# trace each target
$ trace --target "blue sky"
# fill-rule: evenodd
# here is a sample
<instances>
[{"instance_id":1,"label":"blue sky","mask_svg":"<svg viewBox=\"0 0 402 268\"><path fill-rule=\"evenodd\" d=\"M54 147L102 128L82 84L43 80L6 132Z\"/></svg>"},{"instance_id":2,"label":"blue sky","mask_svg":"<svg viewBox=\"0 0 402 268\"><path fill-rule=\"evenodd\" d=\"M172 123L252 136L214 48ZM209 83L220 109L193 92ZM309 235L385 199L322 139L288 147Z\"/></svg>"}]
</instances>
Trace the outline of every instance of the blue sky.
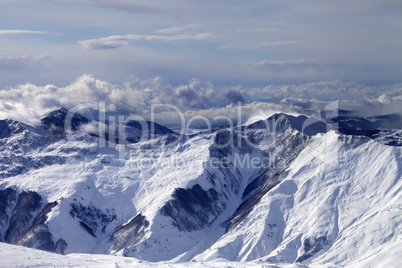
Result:
<instances>
[{"instance_id":1,"label":"blue sky","mask_svg":"<svg viewBox=\"0 0 402 268\"><path fill-rule=\"evenodd\" d=\"M116 82L123 81L131 77L148 78L160 76L169 82L178 83L194 78L209 80L219 84L265 85L271 83L293 83L340 79L345 81L356 81L368 83L387 83L400 82L402 70L402 3L398 1L254 1L128 1L98 1L92 0L74 1L0 1L0 33L2 86L28 82L63 84L70 82L84 73L90 73L101 79Z\"/></svg>"},{"instance_id":2,"label":"blue sky","mask_svg":"<svg viewBox=\"0 0 402 268\"><path fill-rule=\"evenodd\" d=\"M402 74L402 2L398 0L311 1L265 0L242 1L236 0L206 1L178 0L152 0L148 1L126 0L107 1L103 0L0 0L0 89L7 90L29 83L37 86L54 85L58 87L65 87L86 79L88 74L95 80L106 81L112 85L139 84L134 90L156 78L163 81L163 88L172 87L175 95L180 86L185 85L193 91L198 91L190 85L195 78L202 85L212 83L215 91L219 91L222 96L231 96L230 91L240 93L246 101L274 98L316 98L323 101L336 99L377 98L385 94L390 98L398 97ZM342 85L331 93L332 97L321 93L312 96L307 92L318 92L307 87L320 84ZM280 88L283 84L300 90L287 91ZM214 102L203 93L206 104ZM205 106L201 104L191 108L200 109ZM360 95L356 92L356 88L363 88Z\"/></svg>"}]
</instances>

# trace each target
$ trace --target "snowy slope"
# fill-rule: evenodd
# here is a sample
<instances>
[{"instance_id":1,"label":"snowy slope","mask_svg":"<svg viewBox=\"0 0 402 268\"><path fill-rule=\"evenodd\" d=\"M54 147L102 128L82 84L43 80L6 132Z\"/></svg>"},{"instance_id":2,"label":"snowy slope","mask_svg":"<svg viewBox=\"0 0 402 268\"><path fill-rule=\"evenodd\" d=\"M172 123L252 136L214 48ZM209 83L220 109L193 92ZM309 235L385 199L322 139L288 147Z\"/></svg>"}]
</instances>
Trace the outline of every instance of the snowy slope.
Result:
<instances>
[{"instance_id":1,"label":"snowy slope","mask_svg":"<svg viewBox=\"0 0 402 268\"><path fill-rule=\"evenodd\" d=\"M321 122L305 127L308 118L303 116L295 117L283 114L277 114L268 119L245 126L187 135L178 140L178 134L167 131L146 142L116 145L95 136L77 132L71 135L29 126L9 119L0 121L0 177L0 241L66 254L77 253L109 254L132 257L146 261L205 262L224 260L248 262L340 265L384 262L390 265L400 261L400 252L393 247L401 242L401 205L402 148L383 145L367 137L328 132L325 124ZM264 160L250 165L250 159ZM48 122L59 122L54 118ZM386 260L380 257L389 255Z\"/></svg>"},{"instance_id":2,"label":"snowy slope","mask_svg":"<svg viewBox=\"0 0 402 268\"><path fill-rule=\"evenodd\" d=\"M293 264L279 263L271 264L258 261L246 262L231 262L223 260L213 260L206 262L195 262L197 261L176 263L168 262L148 262L133 258L123 257L110 255L90 254L80 254L76 253L63 256L58 254L29 248L2 243L0 241L0 258L1 260L0 267L10 268L13 267L66 267L114 267L169 267L173 268L190 267L222 267L243 268L247 267L270 268L304 268L307 266L297 263ZM345 267L356 268L379 267L397 267L401 262L400 250L402 242L390 244L385 253L370 252L358 260L345 266L341 266L330 264L326 265L314 263L309 264L308 267L315 268L332 267L330 268Z\"/></svg>"},{"instance_id":3,"label":"snowy slope","mask_svg":"<svg viewBox=\"0 0 402 268\"><path fill-rule=\"evenodd\" d=\"M271 265L256 263L244 263L220 261L200 262L201 263L193 262L176 263L162 262L153 263L131 258L117 256L93 254L70 254L63 256L49 252L32 249L24 247L0 243L0 258L1 260L0 267L5 267L9 268L14 267L92 267L100 268L105 267L142 267L146 268L150 267L159 267L166 268L171 267L175 268L194 267L230 267L237 268L252 267L259 268L257 267L273 268L277 267L286 268L297 268L304 267L296 264L289 264ZM323 267L321 266L311 266L314 267Z\"/></svg>"},{"instance_id":4,"label":"snowy slope","mask_svg":"<svg viewBox=\"0 0 402 268\"><path fill-rule=\"evenodd\" d=\"M269 262L306 263L315 262L345 265L370 251L374 253L384 251L384 244L400 243L401 239L402 206L401 191L402 183L401 178L402 152L400 148L384 146L366 138L350 136L340 136L332 131L324 135L316 136L292 163L282 178L282 182L265 195L244 222L226 234L208 250L195 258L196 261L219 258L223 258L234 261L248 261L258 259ZM315 157L317 151L321 152L319 157Z\"/></svg>"}]
</instances>

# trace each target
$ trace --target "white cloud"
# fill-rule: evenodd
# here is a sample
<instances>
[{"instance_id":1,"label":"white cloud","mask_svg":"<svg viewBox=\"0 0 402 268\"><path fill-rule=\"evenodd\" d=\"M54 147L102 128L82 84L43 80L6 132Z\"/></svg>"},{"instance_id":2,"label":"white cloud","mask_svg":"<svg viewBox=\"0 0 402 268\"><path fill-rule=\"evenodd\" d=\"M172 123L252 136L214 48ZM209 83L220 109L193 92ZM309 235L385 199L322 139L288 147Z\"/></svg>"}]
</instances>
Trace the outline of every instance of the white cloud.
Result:
<instances>
[{"instance_id":1,"label":"white cloud","mask_svg":"<svg viewBox=\"0 0 402 268\"><path fill-rule=\"evenodd\" d=\"M44 31L40 31L24 30L0 30L0 35L11 34L49 34L49 32Z\"/></svg>"},{"instance_id":2,"label":"white cloud","mask_svg":"<svg viewBox=\"0 0 402 268\"><path fill-rule=\"evenodd\" d=\"M378 101L381 103L386 104L390 104L391 102L391 98L386 94L382 94L379 98L378 96Z\"/></svg>"},{"instance_id":3,"label":"white cloud","mask_svg":"<svg viewBox=\"0 0 402 268\"><path fill-rule=\"evenodd\" d=\"M129 41L137 41L160 42L187 41L194 40L203 40L210 39L214 38L214 35L210 33L200 33L198 34L187 34L165 35L138 35L134 34L120 35L111 36L97 39L91 39L77 42L84 48L87 49L107 49L120 47L127 46Z\"/></svg>"},{"instance_id":4,"label":"white cloud","mask_svg":"<svg viewBox=\"0 0 402 268\"><path fill-rule=\"evenodd\" d=\"M305 65L314 64L318 63L314 60L312 59L300 59L298 60L292 60L274 61L270 61L266 60L255 62L248 62L247 64L254 66L263 67L263 66L282 65Z\"/></svg>"},{"instance_id":5,"label":"white cloud","mask_svg":"<svg viewBox=\"0 0 402 268\"><path fill-rule=\"evenodd\" d=\"M1 56L0 58L0 62L3 61L25 61L42 60L47 60L52 58L51 56L46 54L36 56L32 56L23 54L21 55L9 55Z\"/></svg>"},{"instance_id":6,"label":"white cloud","mask_svg":"<svg viewBox=\"0 0 402 268\"><path fill-rule=\"evenodd\" d=\"M0 100L0 119L11 119L22 122L27 124L34 125L38 124L40 122L39 117L40 119L40 114L32 108L31 108L27 106L23 103L17 102L8 102L1 99Z\"/></svg>"},{"instance_id":7,"label":"white cloud","mask_svg":"<svg viewBox=\"0 0 402 268\"><path fill-rule=\"evenodd\" d=\"M191 24L190 25L180 26L173 27L161 29L154 31L154 33L165 34L177 34L186 31L188 29L193 28L197 25Z\"/></svg>"},{"instance_id":8,"label":"white cloud","mask_svg":"<svg viewBox=\"0 0 402 268\"><path fill-rule=\"evenodd\" d=\"M50 109L61 106L70 109L79 104L83 104L87 103L96 104L100 102L104 102L108 105L113 103L117 108L117 112L126 115L131 114L135 114L143 116L149 116L150 110L152 104L168 104L173 105L184 111L207 109L214 106L224 106L231 103L244 102L244 100L240 93L240 88L229 88L217 89L211 82L202 82L197 79L191 79L188 83L175 86L165 83L159 76L151 79L120 85L113 84L97 79L90 75L83 75L66 87L57 87L52 85L38 86L29 83L12 88L8 88L0 91L0 98L3 102L3 106L0 107L0 117L8 117L32 124L38 121L39 117ZM23 114L30 114L24 120Z\"/></svg>"},{"instance_id":9,"label":"white cloud","mask_svg":"<svg viewBox=\"0 0 402 268\"><path fill-rule=\"evenodd\" d=\"M327 105L333 101L340 100L340 108L353 111L362 116L395 113L402 113L402 99L400 93L402 89L402 84L386 85L379 87L372 87L357 83L343 82L338 80L292 85L272 85L257 88L227 87L217 88L210 82L204 82L194 79L176 86L167 83L160 77L144 80L138 80L122 85L114 84L94 78L92 75L82 75L69 85L61 87L51 85L37 86L29 83L0 91L0 118L10 118L30 124L37 124L41 116L50 109L60 106L70 109L79 104L105 102L107 108L109 104L115 104L117 114L126 115L137 114L149 120L152 104L166 104L173 105L179 109L187 120L195 115L202 116L212 120L217 116L226 116L236 120L238 116L237 102L243 103L240 119L243 122L251 122L279 111L294 114L310 113ZM156 110L155 118L159 124L176 124L180 119L180 115L166 106Z\"/></svg>"},{"instance_id":10,"label":"white cloud","mask_svg":"<svg viewBox=\"0 0 402 268\"><path fill-rule=\"evenodd\" d=\"M249 98L275 98L281 100L286 98L329 101L342 100L353 100L376 99L385 93L392 97L400 96L400 92L402 91L402 84L395 84L379 86L369 86L355 82L345 82L338 80L333 80L329 81L322 81L310 83L282 85L271 85L264 87L252 88L244 92Z\"/></svg>"}]
</instances>

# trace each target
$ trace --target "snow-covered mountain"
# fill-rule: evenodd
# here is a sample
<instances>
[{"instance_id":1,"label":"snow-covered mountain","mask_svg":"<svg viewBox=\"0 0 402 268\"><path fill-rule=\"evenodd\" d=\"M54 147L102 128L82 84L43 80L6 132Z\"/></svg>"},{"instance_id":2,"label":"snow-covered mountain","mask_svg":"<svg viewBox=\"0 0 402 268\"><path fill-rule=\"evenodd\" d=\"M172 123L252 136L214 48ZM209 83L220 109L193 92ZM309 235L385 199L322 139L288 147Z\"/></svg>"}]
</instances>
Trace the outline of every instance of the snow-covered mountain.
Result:
<instances>
[{"instance_id":1,"label":"snow-covered mountain","mask_svg":"<svg viewBox=\"0 0 402 268\"><path fill-rule=\"evenodd\" d=\"M38 126L30 126L10 119L0 120L0 241L63 254L80 253L110 254L137 258L145 261L206 262L219 260L264 263L286 263L344 265L353 264L362 265L384 261L389 265L402 261L402 251L392 250L401 246L402 201L401 197L402 157L401 129L385 128L381 121L394 117L380 117L367 119L339 116L323 120L312 117L277 114L253 124L186 135L176 133L158 124L144 142L140 140L145 130L135 121L125 124L124 135L107 121L103 132L91 132L87 126L95 125L99 130L99 122L77 114L72 117L68 134L64 125L68 111L60 108L45 115Z\"/></svg>"},{"instance_id":2,"label":"snow-covered mountain","mask_svg":"<svg viewBox=\"0 0 402 268\"><path fill-rule=\"evenodd\" d=\"M40 128L50 131L56 136L65 135L76 131L84 132L93 136L100 137L108 141L119 144L126 143L135 143L141 141L143 137L147 139L153 138L161 135L172 134L175 132L157 123L149 121L145 121L132 120L121 122L117 121L111 122L105 119L103 123L98 120L92 120L84 116L77 112L73 113L62 107L49 111L41 120Z\"/></svg>"}]
</instances>

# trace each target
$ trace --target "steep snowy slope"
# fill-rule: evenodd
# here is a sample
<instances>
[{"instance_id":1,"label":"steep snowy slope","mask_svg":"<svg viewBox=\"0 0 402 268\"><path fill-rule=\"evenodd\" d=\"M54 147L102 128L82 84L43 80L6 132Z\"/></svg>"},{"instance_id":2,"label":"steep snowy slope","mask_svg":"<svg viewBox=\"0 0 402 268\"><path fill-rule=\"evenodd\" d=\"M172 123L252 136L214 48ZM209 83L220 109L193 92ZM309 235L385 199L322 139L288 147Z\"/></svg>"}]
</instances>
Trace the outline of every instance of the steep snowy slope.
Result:
<instances>
[{"instance_id":1,"label":"steep snowy slope","mask_svg":"<svg viewBox=\"0 0 402 268\"><path fill-rule=\"evenodd\" d=\"M281 176L281 182L265 195L243 223L231 230L208 250L195 258L196 261L219 258L224 258L229 260L248 261L258 259L268 262L307 263L314 262L346 265L371 251L373 255L386 250L385 244L401 243L402 203L401 198L402 154L401 148L385 146L363 137L345 136L330 132L324 135L317 135L290 165L288 169Z\"/></svg>"},{"instance_id":2,"label":"steep snowy slope","mask_svg":"<svg viewBox=\"0 0 402 268\"><path fill-rule=\"evenodd\" d=\"M38 168L46 164L63 163L65 159L56 155L50 156L46 154L36 155L36 158L31 156L38 150L42 150L51 143L56 140L52 137L51 133L45 130L38 129L28 125L9 119L0 120L0 148L1 152L0 157L0 178L8 177L26 172L31 169Z\"/></svg>"},{"instance_id":3,"label":"steep snowy slope","mask_svg":"<svg viewBox=\"0 0 402 268\"><path fill-rule=\"evenodd\" d=\"M66 254L75 253L93 253L123 255L149 261L207 261L223 259L234 261L261 261L265 263L327 263L344 265L353 261L362 262L384 252L385 248L400 243L401 202L400 195L402 164L401 148L382 145L366 137L341 135L327 129L327 125L302 116L295 117L280 113L251 125L181 136L161 127L161 132L148 141L128 144L115 144L85 133L77 132L70 135L55 131L58 115L65 116L64 110L48 115L49 128L44 127L36 128L11 120L0 121L0 172L0 241ZM76 129L89 122L82 118L77 123Z\"/></svg>"}]
</instances>

